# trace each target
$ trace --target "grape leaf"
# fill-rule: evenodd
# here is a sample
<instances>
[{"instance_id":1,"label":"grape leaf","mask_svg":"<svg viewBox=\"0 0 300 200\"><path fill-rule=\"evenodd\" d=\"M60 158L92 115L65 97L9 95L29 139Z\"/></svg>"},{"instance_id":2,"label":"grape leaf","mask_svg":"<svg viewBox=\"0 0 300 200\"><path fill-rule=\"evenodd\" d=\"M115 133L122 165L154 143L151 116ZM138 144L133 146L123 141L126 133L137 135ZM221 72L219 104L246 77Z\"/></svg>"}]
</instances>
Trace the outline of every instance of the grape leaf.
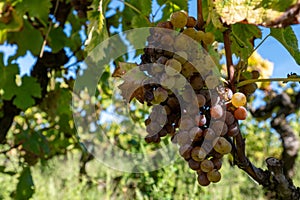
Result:
<instances>
[{"instance_id":1,"label":"grape leaf","mask_svg":"<svg viewBox=\"0 0 300 200\"><path fill-rule=\"evenodd\" d=\"M266 1L264 0L250 1L246 0L232 1L214 0L216 10L220 15L223 22L229 24L234 24L238 22L243 22L253 24L258 24L267 25L282 15L286 9L297 2L297 0L282 1L278 4L279 0L270 0Z\"/></svg>"},{"instance_id":2,"label":"grape leaf","mask_svg":"<svg viewBox=\"0 0 300 200\"><path fill-rule=\"evenodd\" d=\"M235 24L233 25L232 26L232 32L231 36L232 38L232 51L238 56L245 60L247 60L254 48L252 40L256 38L261 38L262 34L260 29L257 26L248 24Z\"/></svg>"},{"instance_id":3,"label":"grape leaf","mask_svg":"<svg viewBox=\"0 0 300 200\"><path fill-rule=\"evenodd\" d=\"M14 100L13 99L13 104L17 106L19 108L23 110L25 110L35 104L35 102L34 98L40 98L41 96L41 89L40 85L36 82L36 79L32 77L24 76L22 79L22 85L16 88L15 93L16 96Z\"/></svg>"},{"instance_id":4,"label":"grape leaf","mask_svg":"<svg viewBox=\"0 0 300 200\"><path fill-rule=\"evenodd\" d=\"M66 36L62 28L60 27L56 27L58 28L52 28L48 38L49 42L49 46L51 47L53 53L56 53L66 46L67 37Z\"/></svg>"},{"instance_id":5,"label":"grape leaf","mask_svg":"<svg viewBox=\"0 0 300 200\"><path fill-rule=\"evenodd\" d=\"M22 172L19 178L18 179L19 181L17 185L16 194L15 199L18 200L22 200L31 198L34 192L34 184L33 179L31 173L31 171L29 167L25 167Z\"/></svg>"},{"instance_id":6,"label":"grape leaf","mask_svg":"<svg viewBox=\"0 0 300 200\"><path fill-rule=\"evenodd\" d=\"M21 32L12 32L12 33L8 35L8 42L11 43L17 43L18 45L18 49L17 51L19 56L25 55L27 50L29 50L31 51L33 55L39 55L41 48L42 48L43 38L40 31L36 29L26 20L25 22L24 20L24 26Z\"/></svg>"},{"instance_id":7,"label":"grape leaf","mask_svg":"<svg viewBox=\"0 0 300 200\"><path fill-rule=\"evenodd\" d=\"M49 12L50 14L50 9L52 6L51 1L49 0L24 0L20 2L22 3L17 4L16 7L17 10L24 13L27 12L28 12L29 16L38 18L40 22L42 22L45 27L47 24L48 18Z\"/></svg>"},{"instance_id":8,"label":"grape leaf","mask_svg":"<svg viewBox=\"0 0 300 200\"><path fill-rule=\"evenodd\" d=\"M290 27L288 27L283 29L283 28L278 29L276 28L271 28L271 30L270 35L272 36L282 44L294 58L298 65L300 65L300 50L298 46L298 41L296 36L292 28Z\"/></svg>"},{"instance_id":9,"label":"grape leaf","mask_svg":"<svg viewBox=\"0 0 300 200\"><path fill-rule=\"evenodd\" d=\"M4 92L3 96L1 97L5 100L10 100L15 94L17 87L15 80L16 79L16 75L19 74L19 70L18 65L14 64L10 65L6 67L2 64L4 63L0 63L0 90L1 88Z\"/></svg>"}]
</instances>

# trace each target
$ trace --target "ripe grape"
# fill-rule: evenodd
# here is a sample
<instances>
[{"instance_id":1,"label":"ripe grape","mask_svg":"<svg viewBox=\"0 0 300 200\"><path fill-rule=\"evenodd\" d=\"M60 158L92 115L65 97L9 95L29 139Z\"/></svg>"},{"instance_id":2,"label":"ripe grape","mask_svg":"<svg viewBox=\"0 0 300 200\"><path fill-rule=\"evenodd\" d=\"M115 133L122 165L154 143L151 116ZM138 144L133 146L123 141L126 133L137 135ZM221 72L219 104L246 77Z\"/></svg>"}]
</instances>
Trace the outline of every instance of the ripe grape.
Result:
<instances>
[{"instance_id":1,"label":"ripe grape","mask_svg":"<svg viewBox=\"0 0 300 200\"><path fill-rule=\"evenodd\" d=\"M234 117L238 120L245 120L247 117L247 111L245 107L241 106L239 106L234 112Z\"/></svg>"},{"instance_id":2,"label":"ripe grape","mask_svg":"<svg viewBox=\"0 0 300 200\"><path fill-rule=\"evenodd\" d=\"M238 93L234 93L231 100L233 106L237 107L246 105L247 101L247 100L246 96L242 93L240 92L236 92Z\"/></svg>"},{"instance_id":3,"label":"ripe grape","mask_svg":"<svg viewBox=\"0 0 300 200\"><path fill-rule=\"evenodd\" d=\"M251 73L252 75L252 79L257 79L261 76L260 75L259 71L255 70L254 69Z\"/></svg>"},{"instance_id":4,"label":"ripe grape","mask_svg":"<svg viewBox=\"0 0 300 200\"><path fill-rule=\"evenodd\" d=\"M224 121L220 120L219 120L215 121L212 121L211 124L211 129L215 131L214 132L217 134L215 135L219 135L223 136L228 132L228 128L225 122L224 124Z\"/></svg>"},{"instance_id":5,"label":"ripe grape","mask_svg":"<svg viewBox=\"0 0 300 200\"><path fill-rule=\"evenodd\" d=\"M203 134L203 133L202 129L196 126L197 127L192 128L189 132L189 137L191 140L192 141L198 141L202 138Z\"/></svg>"},{"instance_id":6,"label":"ripe grape","mask_svg":"<svg viewBox=\"0 0 300 200\"><path fill-rule=\"evenodd\" d=\"M188 36L193 39L196 39L197 33L197 31L193 28L187 28L185 29L184 29L182 33Z\"/></svg>"},{"instance_id":7,"label":"ripe grape","mask_svg":"<svg viewBox=\"0 0 300 200\"><path fill-rule=\"evenodd\" d=\"M199 90L203 88L203 80L201 76L199 75L193 75L190 79L190 83L193 89L195 90Z\"/></svg>"},{"instance_id":8,"label":"ripe grape","mask_svg":"<svg viewBox=\"0 0 300 200\"><path fill-rule=\"evenodd\" d=\"M198 108L199 106L199 108L204 106L206 102L206 100L205 96L201 94L197 94Z\"/></svg>"},{"instance_id":9,"label":"ripe grape","mask_svg":"<svg viewBox=\"0 0 300 200\"><path fill-rule=\"evenodd\" d=\"M224 112L224 111L221 105L216 105L212 107L211 106L210 113L212 118L215 119L219 119L223 116Z\"/></svg>"},{"instance_id":10,"label":"ripe grape","mask_svg":"<svg viewBox=\"0 0 300 200\"><path fill-rule=\"evenodd\" d=\"M213 33L209 32L205 32L207 33L204 33L202 40L206 45L210 45L211 44L215 41L215 37Z\"/></svg>"},{"instance_id":11,"label":"ripe grape","mask_svg":"<svg viewBox=\"0 0 300 200\"><path fill-rule=\"evenodd\" d=\"M215 157L210 160L213 162L214 166L215 169L219 170L221 168L222 164L222 160L218 158Z\"/></svg>"},{"instance_id":12,"label":"ripe grape","mask_svg":"<svg viewBox=\"0 0 300 200\"><path fill-rule=\"evenodd\" d=\"M186 144L181 146L180 145L179 151L180 155L185 159L187 160L191 158L191 152L193 148L191 148L193 147L189 145L191 144Z\"/></svg>"},{"instance_id":13,"label":"ripe grape","mask_svg":"<svg viewBox=\"0 0 300 200\"><path fill-rule=\"evenodd\" d=\"M160 28L162 28L173 29L173 25L170 21L167 21L163 22L159 22L156 26Z\"/></svg>"},{"instance_id":14,"label":"ripe grape","mask_svg":"<svg viewBox=\"0 0 300 200\"><path fill-rule=\"evenodd\" d=\"M198 180L199 185L204 186L208 186L210 183L210 181L209 181L207 176L206 173L202 172L203 173L198 173L197 182Z\"/></svg>"},{"instance_id":15,"label":"ripe grape","mask_svg":"<svg viewBox=\"0 0 300 200\"><path fill-rule=\"evenodd\" d=\"M214 147L213 145L213 147L215 151L219 153L225 155L223 154L227 154L230 153L232 149L232 145L223 137L220 137L216 138L213 142Z\"/></svg>"},{"instance_id":16,"label":"ripe grape","mask_svg":"<svg viewBox=\"0 0 300 200\"><path fill-rule=\"evenodd\" d=\"M206 77L205 82L208 89L213 89L215 88L220 84L219 79L218 77L214 75L209 75L211 76Z\"/></svg>"},{"instance_id":17,"label":"ripe grape","mask_svg":"<svg viewBox=\"0 0 300 200\"><path fill-rule=\"evenodd\" d=\"M181 71L182 67L180 62L178 60L174 59L171 59L167 60L167 61L165 65L166 65L166 69L165 67L166 72L169 76L173 76L177 74Z\"/></svg>"},{"instance_id":18,"label":"ripe grape","mask_svg":"<svg viewBox=\"0 0 300 200\"><path fill-rule=\"evenodd\" d=\"M213 162L207 159L206 159L202 161L200 165L202 171L204 172L208 172L214 169L214 165Z\"/></svg>"},{"instance_id":19,"label":"ripe grape","mask_svg":"<svg viewBox=\"0 0 300 200\"><path fill-rule=\"evenodd\" d=\"M207 154L207 152L202 148L197 146L193 148L191 152L191 157L196 161L200 161L204 160Z\"/></svg>"},{"instance_id":20,"label":"ripe grape","mask_svg":"<svg viewBox=\"0 0 300 200\"><path fill-rule=\"evenodd\" d=\"M235 121L234 115L230 112L228 111L226 111L225 116L225 122L228 126L234 123Z\"/></svg>"},{"instance_id":21,"label":"ripe grape","mask_svg":"<svg viewBox=\"0 0 300 200\"><path fill-rule=\"evenodd\" d=\"M200 162L198 162L192 159L189 159L188 163L189 167L193 170L197 170L200 169Z\"/></svg>"},{"instance_id":22,"label":"ripe grape","mask_svg":"<svg viewBox=\"0 0 300 200\"><path fill-rule=\"evenodd\" d=\"M215 183L220 181L221 179L221 173L216 169L214 169L212 170L207 173L207 177L209 181Z\"/></svg>"},{"instance_id":23,"label":"ripe grape","mask_svg":"<svg viewBox=\"0 0 300 200\"><path fill-rule=\"evenodd\" d=\"M186 27L190 28L195 27L197 22L195 18L191 16L188 16Z\"/></svg>"},{"instance_id":24,"label":"ripe grape","mask_svg":"<svg viewBox=\"0 0 300 200\"><path fill-rule=\"evenodd\" d=\"M186 13L182 11L178 11L173 13L172 12L170 19L171 22L174 27L179 28L185 28L183 27L187 24L188 18L188 17Z\"/></svg>"},{"instance_id":25,"label":"ripe grape","mask_svg":"<svg viewBox=\"0 0 300 200\"><path fill-rule=\"evenodd\" d=\"M179 35L175 38L174 45L174 49L178 51L185 51L190 47L188 46L189 44L188 36L184 35L185 34L181 34Z\"/></svg>"},{"instance_id":26,"label":"ripe grape","mask_svg":"<svg viewBox=\"0 0 300 200\"><path fill-rule=\"evenodd\" d=\"M151 103L156 104L160 104L160 103L165 101L168 97L168 92L164 89L160 87L158 88L157 89L153 91L154 99Z\"/></svg>"}]
</instances>

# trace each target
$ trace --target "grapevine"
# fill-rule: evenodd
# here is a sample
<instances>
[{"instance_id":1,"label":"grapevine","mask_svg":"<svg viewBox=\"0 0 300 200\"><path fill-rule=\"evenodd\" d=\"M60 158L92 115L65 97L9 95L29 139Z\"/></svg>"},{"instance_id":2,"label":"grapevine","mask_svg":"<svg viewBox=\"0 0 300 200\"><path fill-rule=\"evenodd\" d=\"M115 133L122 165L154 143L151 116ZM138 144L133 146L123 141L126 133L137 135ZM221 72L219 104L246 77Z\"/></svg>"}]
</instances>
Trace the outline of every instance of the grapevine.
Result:
<instances>
[{"instance_id":1,"label":"grapevine","mask_svg":"<svg viewBox=\"0 0 300 200\"><path fill-rule=\"evenodd\" d=\"M233 137L239 133L237 121L246 119L247 115L247 111L245 107L247 100L247 96L240 92L233 93L231 89L220 81L219 74L215 72L215 64L204 48L214 43L215 37L213 33L196 30L197 20L183 11L176 11L170 17L170 21L159 22L155 28L150 29L150 35L147 39L148 44L141 56L141 62L138 69L139 73L143 73L147 78L143 80L143 85L137 90L140 92L132 94L142 103L147 103L148 106L152 107L152 111L147 119L145 120L146 130L148 134L145 138L146 143L159 143L162 137L170 136L172 142L179 146L179 153L191 169L195 171L198 176L198 184L205 187L211 183L218 183L221 179L221 174L219 171L222 165L222 159L224 155L231 153L232 149ZM120 87L121 91L126 83L126 77L122 77L125 81ZM254 76L259 76L259 73L253 71ZM256 90L251 90L247 95L252 93ZM166 120L162 120L165 116Z\"/></svg>"}]
</instances>

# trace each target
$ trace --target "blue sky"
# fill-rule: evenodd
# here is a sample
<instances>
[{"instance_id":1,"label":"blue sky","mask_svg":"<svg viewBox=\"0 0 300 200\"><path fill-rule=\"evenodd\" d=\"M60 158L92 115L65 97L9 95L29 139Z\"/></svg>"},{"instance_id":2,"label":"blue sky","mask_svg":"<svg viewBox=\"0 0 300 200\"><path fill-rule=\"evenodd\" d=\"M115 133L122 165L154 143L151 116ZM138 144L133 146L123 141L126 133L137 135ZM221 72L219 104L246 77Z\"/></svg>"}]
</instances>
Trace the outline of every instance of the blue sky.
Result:
<instances>
[{"instance_id":1,"label":"blue sky","mask_svg":"<svg viewBox=\"0 0 300 200\"><path fill-rule=\"evenodd\" d=\"M300 66L296 64L296 63L284 47L272 37L269 37L258 49L258 53L264 58L274 63L274 69L272 77L286 77L287 73L294 72L300 74ZM29 74L30 69L36 60L29 52L25 56L18 59L17 63L21 64L22 68L20 69L21 75L25 74ZM16 47L4 45L0 45L0 51L5 53L4 59L6 60L9 56L14 54ZM293 28L296 34L299 39L298 43L300 47L300 25L294 25ZM122 9L123 6L121 2L117 0L113 0L110 5L112 8L117 6ZM189 6L189 15L196 16L197 11L195 6ZM196 5L196 0L190 0L188 5ZM263 39L268 33L268 29L263 29ZM158 8L157 4L153 4L154 12ZM261 41L257 39L256 44L257 44Z\"/></svg>"}]
</instances>

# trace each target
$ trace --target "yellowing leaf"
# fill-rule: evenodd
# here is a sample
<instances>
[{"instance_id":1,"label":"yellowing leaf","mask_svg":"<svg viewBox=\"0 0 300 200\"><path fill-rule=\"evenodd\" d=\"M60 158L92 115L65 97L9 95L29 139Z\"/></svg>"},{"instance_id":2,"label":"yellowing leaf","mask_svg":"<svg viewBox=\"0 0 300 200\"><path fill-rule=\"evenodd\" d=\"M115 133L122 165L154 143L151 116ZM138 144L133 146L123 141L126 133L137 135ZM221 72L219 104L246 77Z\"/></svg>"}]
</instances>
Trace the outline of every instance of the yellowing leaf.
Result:
<instances>
[{"instance_id":1,"label":"yellowing leaf","mask_svg":"<svg viewBox=\"0 0 300 200\"><path fill-rule=\"evenodd\" d=\"M241 22L253 24L259 24L267 26L280 17L284 12L289 7L297 2L296 0L283 1L273 0L269 1L263 0L250 1L246 0L238 0L232 1L214 0L215 4L216 10L221 17L223 22L229 24L234 24L238 22Z\"/></svg>"}]
</instances>

